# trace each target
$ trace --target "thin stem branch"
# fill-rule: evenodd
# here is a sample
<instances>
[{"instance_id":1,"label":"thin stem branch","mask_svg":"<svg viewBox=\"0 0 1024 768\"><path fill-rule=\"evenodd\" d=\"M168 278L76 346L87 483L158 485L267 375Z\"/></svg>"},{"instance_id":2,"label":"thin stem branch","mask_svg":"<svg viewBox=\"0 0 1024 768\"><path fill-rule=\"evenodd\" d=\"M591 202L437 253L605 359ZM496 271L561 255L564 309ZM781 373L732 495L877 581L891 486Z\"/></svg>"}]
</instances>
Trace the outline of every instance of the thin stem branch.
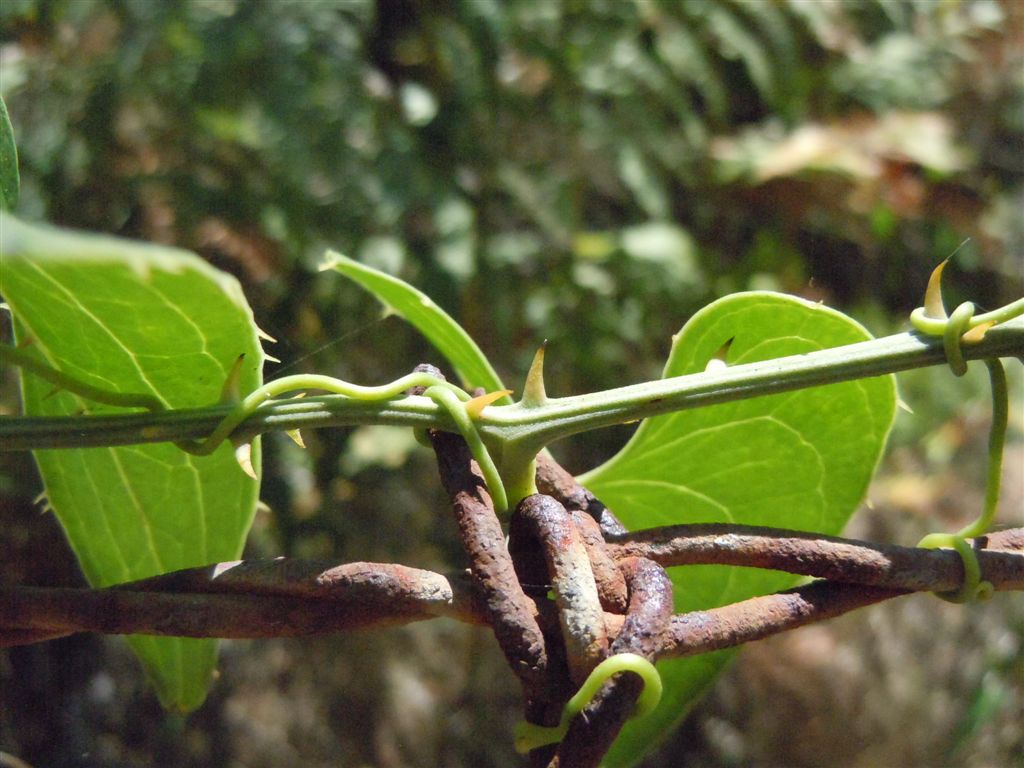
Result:
<instances>
[{"instance_id":1,"label":"thin stem branch","mask_svg":"<svg viewBox=\"0 0 1024 768\"><path fill-rule=\"evenodd\" d=\"M568 435L666 413L863 378L869 378L915 368L947 363L941 339L915 333L903 333L886 337L805 354L734 366L714 371L669 378L580 396L550 399L541 408L523 409L518 405L493 410L493 419L499 424L508 420L520 431L519 439L532 441L540 448ZM1024 320L1024 316L991 329L980 342L964 347L964 357L969 360L1011 356L1024 357Z\"/></svg>"},{"instance_id":2,"label":"thin stem branch","mask_svg":"<svg viewBox=\"0 0 1024 768\"><path fill-rule=\"evenodd\" d=\"M902 333L879 339L790 357L730 367L723 370L648 382L574 397L550 398L542 405L525 408L519 405L486 408L476 421L480 434L489 442L541 447L571 434L664 413L861 378L872 377L946 363L942 340L915 333ZM190 410L53 418L0 418L0 451L116 445L193 439L209 435L229 411L223 405ZM413 396L382 402L363 401L341 396L322 396L265 403L238 428L244 434L373 423L414 427L452 429L451 421L440 407L428 398ZM1024 357L1024 316L990 329L981 341L964 347L965 358Z\"/></svg>"}]
</instances>

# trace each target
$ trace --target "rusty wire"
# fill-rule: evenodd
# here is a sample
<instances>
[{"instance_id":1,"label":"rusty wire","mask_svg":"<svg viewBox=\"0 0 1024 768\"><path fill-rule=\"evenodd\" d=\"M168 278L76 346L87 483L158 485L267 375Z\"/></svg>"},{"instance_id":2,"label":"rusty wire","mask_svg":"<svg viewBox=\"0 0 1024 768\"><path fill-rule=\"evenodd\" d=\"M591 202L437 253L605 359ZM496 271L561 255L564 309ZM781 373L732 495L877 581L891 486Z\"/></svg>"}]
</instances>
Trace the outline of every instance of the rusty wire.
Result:
<instances>
[{"instance_id":1,"label":"rusty wire","mask_svg":"<svg viewBox=\"0 0 1024 768\"><path fill-rule=\"evenodd\" d=\"M199 637L216 636L197 619L191 626L179 615L191 598L231 593L237 597L278 598L282 609L286 606L300 626L310 626L302 616L303 609L322 612L329 601L352 605L399 598L419 610L402 609L400 602L381 612L381 624L444 617L475 624L489 624L470 578L463 573L448 575L393 564L365 563L338 564L278 557L272 560L217 563L102 589L19 586L0 586L0 646L16 644L6 641L15 630L58 632L63 635L79 632L174 634ZM853 577L831 582L837 595L871 586L894 597L914 591L944 591L962 575L962 564L954 551L893 548L920 564L919 586L913 590L895 584L888 586L872 575L870 585L857 584ZM1001 591L1024 591L1024 527L997 532L978 540L987 548L977 550L984 574ZM288 632L285 626L261 627L247 612L251 602L239 601L234 633L224 637L251 638L313 634L300 631ZM156 592L166 599L166 632L161 632L134 603L153 599ZM339 612L321 628L309 627L319 632L345 631L380 624ZM855 540L844 540L849 549L844 560L832 566L841 570L846 562L855 574L866 559L878 555L874 544L862 550ZM833 554L810 544L804 565L789 571L800 576L815 567L818 559L834 559ZM403 572L406 592L395 592L397 585L385 577L393 569ZM98 618L108 600L116 601L116 607L123 615ZM715 550L708 550L700 562L722 562ZM779 538L785 540L791 532L779 531ZM332 583L332 574L348 575ZM606 621L614 622L614 614L605 613ZM108 597L111 591L125 594Z\"/></svg>"},{"instance_id":2,"label":"rusty wire","mask_svg":"<svg viewBox=\"0 0 1024 768\"><path fill-rule=\"evenodd\" d=\"M611 654L636 653L654 663L662 652L673 610L672 584L663 568L652 561L632 556L621 563L629 594L629 602L625 620L610 649ZM642 689L642 681L631 673L620 673L606 683L583 712L575 718L550 765L560 768L588 768L598 765L628 719Z\"/></svg>"},{"instance_id":3,"label":"rusty wire","mask_svg":"<svg viewBox=\"0 0 1024 768\"><path fill-rule=\"evenodd\" d=\"M445 617L472 624L489 624L473 581L464 573L446 575L392 564L370 563L331 564L280 557L274 560L219 563L101 589L27 586L0 586L0 648L17 645L72 633L147 634L199 637L264 638L336 632ZM826 600L838 600L846 612L851 594L871 602L911 593L947 590L963 572L958 555L953 551L901 548L920 555L921 585L916 591L896 586L856 584L853 578L810 585L756 600L771 620L752 640L768 636L778 619L778 608L765 601L777 597L784 603L811 587L822 590L827 583ZM999 591L1024 591L1024 528L1013 528L984 537L987 548L977 551L985 579L992 580ZM217 604L216 598L226 594L238 600L219 603L233 612L224 620L185 615L196 606ZM807 615L808 623L838 615L816 598L799 610ZM875 557L874 547L861 551L853 540L848 540L850 570L855 573L864 557ZM621 624L622 616L607 611L604 616L610 630ZM395 568L405 574L397 584L385 576ZM693 613L694 618L729 610L731 606ZM275 598L272 608L256 609L261 601ZM332 574L349 574L328 586ZM695 652L710 650L712 646L696 645ZM673 627L689 616L674 616ZM709 552L705 561L717 562L715 553ZM147 607L161 599L160 611ZM307 619L306 611L326 615ZM794 568L791 572L797 575L810 568ZM743 610L754 619L754 606ZM222 625L226 635L216 635L216 628ZM807 561L812 568L816 560L811 555ZM236 582L235 572L245 577ZM384 608L372 607L384 601ZM792 628L787 624L776 631Z\"/></svg>"},{"instance_id":4,"label":"rusty wire","mask_svg":"<svg viewBox=\"0 0 1024 768\"><path fill-rule=\"evenodd\" d=\"M542 493L524 500L512 517L508 547L481 476L461 437L438 431L430 433L470 570L450 576L394 564L364 563L339 564L285 559L214 564L102 589L0 587L0 647L37 642L81 631L228 638L301 636L399 624L442 617L489 626L523 688L527 720L544 726L557 724L562 706L591 668L610 654L633 652L651 661L732 647L907 593L956 589L963 579L962 559L953 551L900 547L794 531L720 524L682 525L629 533L605 506L548 457L539 457L537 483ZM717 608L672 616L672 586L663 568L692 564L717 564L767 568L826 580ZM563 743L531 752L530 765L564 768L596 766L631 713L642 683L631 673L618 673L570 725ZM974 539L984 577L999 590L1024 590L1024 527Z\"/></svg>"},{"instance_id":5,"label":"rusty wire","mask_svg":"<svg viewBox=\"0 0 1024 768\"><path fill-rule=\"evenodd\" d=\"M505 543L505 535L495 512L482 477L463 439L456 435L439 431L430 431L429 436L437 455L442 484L449 495L459 532L482 603L485 616L512 670L521 679L528 702L540 696L546 688L548 663L544 638L536 619L537 605L524 593Z\"/></svg>"},{"instance_id":6,"label":"rusty wire","mask_svg":"<svg viewBox=\"0 0 1024 768\"><path fill-rule=\"evenodd\" d=\"M530 574L527 578L550 584L550 591L555 603L570 677L576 686L581 685L594 667L607 657L609 644L602 607L588 551L571 515L558 501L549 496L538 494L522 500L510 520L509 537L512 554L521 562L534 552L542 552L545 568L538 569L534 560L532 571L526 571L520 566L520 572Z\"/></svg>"}]
</instances>

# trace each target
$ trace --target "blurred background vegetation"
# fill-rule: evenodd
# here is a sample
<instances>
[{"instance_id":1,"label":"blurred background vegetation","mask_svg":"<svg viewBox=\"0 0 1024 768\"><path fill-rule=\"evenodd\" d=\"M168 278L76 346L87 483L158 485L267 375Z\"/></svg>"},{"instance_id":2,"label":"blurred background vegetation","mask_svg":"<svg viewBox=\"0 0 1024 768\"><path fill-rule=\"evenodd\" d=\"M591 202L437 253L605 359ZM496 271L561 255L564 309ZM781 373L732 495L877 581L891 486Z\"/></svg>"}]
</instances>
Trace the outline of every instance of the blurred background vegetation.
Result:
<instances>
[{"instance_id":1,"label":"blurred background vegetation","mask_svg":"<svg viewBox=\"0 0 1024 768\"><path fill-rule=\"evenodd\" d=\"M21 150L21 217L188 247L241 279L261 326L278 340L266 377L308 369L368 383L389 380L438 354L361 292L315 270L325 248L335 248L415 283L461 320L514 387L541 341L548 339L548 392L568 395L658 376L672 335L695 310L720 295L747 289L777 289L836 305L881 334L903 329L934 265L957 249L946 296L991 308L1021 295L1024 276L1024 3L1014 0L226 0L5 0L0 6L0 82ZM83 636L0 654L0 748L40 766L515 766L509 730L518 716L518 693L486 633L439 624L322 640L224 644L222 675L205 707L187 720L162 714L118 641ZM1017 766L1024 751L1024 606L1007 598L964 609L921 596L752 647L649 765L746 766ZM264 501L248 554L393 561L445 570L462 567L430 458L404 433L381 428L306 434L308 450L268 437ZM980 504L988 414L983 380L938 369L901 376L901 396L915 411L899 415L886 467L851 532L901 544L970 519ZM77 584L82 579L53 519L34 511L38 484L29 456L3 456L0 466L0 579L13 584ZM1024 422L1018 398L1013 407L1003 520L1018 522L1024 505ZM555 447L566 466L580 472L613 453L628 431L608 430ZM17 409L15 378L7 371L1 398L6 414Z\"/></svg>"}]
</instances>

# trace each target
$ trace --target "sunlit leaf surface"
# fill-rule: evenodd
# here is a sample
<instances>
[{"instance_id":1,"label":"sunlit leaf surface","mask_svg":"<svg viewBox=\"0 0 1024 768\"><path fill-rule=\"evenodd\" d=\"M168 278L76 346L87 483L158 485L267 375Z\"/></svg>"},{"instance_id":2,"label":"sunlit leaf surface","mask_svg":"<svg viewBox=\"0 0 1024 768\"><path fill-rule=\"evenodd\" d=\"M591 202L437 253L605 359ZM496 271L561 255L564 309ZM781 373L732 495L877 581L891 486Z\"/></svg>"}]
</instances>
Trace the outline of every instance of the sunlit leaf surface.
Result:
<instances>
[{"instance_id":1,"label":"sunlit leaf surface","mask_svg":"<svg viewBox=\"0 0 1024 768\"><path fill-rule=\"evenodd\" d=\"M250 310L237 283L193 255L178 250L33 226L7 216L0 220L3 268L0 272L0 290L15 316L18 342L60 370L107 390L153 394L169 407L194 407L215 403L232 363L243 353L246 357L240 386L245 393L259 385L263 357ZM207 457L191 456L169 443L123 447L36 451L49 505L57 515L90 583L103 586L238 557L255 510L259 485L237 466L229 444ZM189 711L203 702L216 659L216 641L138 636L129 638L166 706ZM44 416L107 412L113 408L87 402L26 374L23 389L26 414Z\"/></svg>"},{"instance_id":2,"label":"sunlit leaf surface","mask_svg":"<svg viewBox=\"0 0 1024 768\"><path fill-rule=\"evenodd\" d=\"M685 522L720 522L769 525L837 535L863 498L883 448L895 411L895 386L890 376L729 403L645 420L622 452L580 480L610 507L630 530ZM862 327L839 312L789 296L762 292L731 295L698 312L675 338L665 372L666 377L700 372L731 338L727 364L747 363L864 341L870 336ZM615 766L630 765L659 740L708 686L730 655L725 652L659 664L666 683L665 697L655 714L627 726L605 764ZM794 577L764 570L704 566L671 569L679 612L723 605L791 586Z\"/></svg>"}]
</instances>

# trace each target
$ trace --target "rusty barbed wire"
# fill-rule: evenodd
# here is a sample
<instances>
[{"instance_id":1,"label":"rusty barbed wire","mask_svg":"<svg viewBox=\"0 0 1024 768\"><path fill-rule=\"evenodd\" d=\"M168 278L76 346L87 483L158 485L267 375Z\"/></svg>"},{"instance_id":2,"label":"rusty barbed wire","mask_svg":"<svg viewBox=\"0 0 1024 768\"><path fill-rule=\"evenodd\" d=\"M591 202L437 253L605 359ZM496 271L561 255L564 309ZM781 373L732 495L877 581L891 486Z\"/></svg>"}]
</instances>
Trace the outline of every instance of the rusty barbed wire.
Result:
<instances>
[{"instance_id":1,"label":"rusty barbed wire","mask_svg":"<svg viewBox=\"0 0 1024 768\"><path fill-rule=\"evenodd\" d=\"M0 648L38 642L77 632L235 638L302 636L408 623L442 617L490 626L512 669L523 685L527 721L548 726L557 724L562 706L589 671L607 656L630 651L649 659L686 656L733 647L905 594L955 590L964 579L963 561L955 551L894 546L790 530L721 524L676 525L629 533L602 503L548 457L538 459L538 495L528 497L512 515L508 545L480 473L461 436L431 430L430 437L468 561L469 571L446 575L396 564L327 562L286 559L218 563L101 589L0 586ZM789 590L707 610L672 615L672 587L664 568L695 564L716 564L765 568L825 579ZM529 759L534 766L585 768L597 765L632 712L642 683L629 672L615 675L571 723L562 744L534 750ZM983 577L1000 590L1024 590L1024 528L1014 528L974 539Z\"/></svg>"},{"instance_id":2,"label":"rusty barbed wire","mask_svg":"<svg viewBox=\"0 0 1024 768\"><path fill-rule=\"evenodd\" d=\"M551 597L558 609L557 614L570 677L576 686L581 685L594 667L607 657L609 641L598 591L587 548L569 512L556 500L549 496L538 494L522 499L509 522L509 537L512 556L522 562L530 553L538 551L543 555L543 567L532 571L539 576L540 583L550 586Z\"/></svg>"},{"instance_id":3,"label":"rusty barbed wire","mask_svg":"<svg viewBox=\"0 0 1024 768\"><path fill-rule=\"evenodd\" d=\"M674 607L672 583L663 568L652 561L630 556L621 565L629 592L629 603L625 620L610 648L610 655L622 653L637 653L653 663L661 656ZM549 766L561 768L591 768L598 765L631 715L642 688L642 681L631 673L620 673L607 682L580 715L574 719Z\"/></svg>"},{"instance_id":4,"label":"rusty barbed wire","mask_svg":"<svg viewBox=\"0 0 1024 768\"><path fill-rule=\"evenodd\" d=\"M234 561L183 570L141 581L102 588L0 586L0 648L81 632L116 634L148 633L211 638L222 624L225 638L264 638L335 632L444 617L471 624L489 624L479 592L468 573L444 574L393 564L371 563L338 564L285 558L261 561ZM875 597L873 601L915 592L944 591L956 586L963 567L956 552L887 546L880 549L897 551L907 571L920 569L911 589L896 575L891 584L870 570L866 584L858 584L865 562L879 557L879 546L831 537L819 546L808 538L802 562L779 568L800 576L817 567L818 560L827 560L840 575L823 594L825 602L856 594ZM1014 528L982 536L975 542L984 575L1000 591L1024 591L1024 528ZM699 559L695 556L688 562L747 564L729 544L727 554L704 541ZM235 597L218 605L235 610L230 621L222 621L204 611L190 617L185 614L205 604L215 605L219 597ZM809 619L820 620L837 614L819 615L816 598ZM842 544L846 552L838 560L832 544ZM797 594L817 584L777 594L781 596ZM605 620L614 626L617 614L605 612ZM780 541L791 539L791 531L778 531ZM257 611L258 601L276 600L263 609ZM376 607L377 602L396 600L390 607ZM760 537L771 539L771 529L761 529ZM403 573L401 580L391 581L387 574ZM160 610L147 608L162 599ZM709 650L710 646L699 645L694 652ZM306 611L319 615L315 620L305 616ZM673 617L675 627L686 615ZM642 533L651 538L656 528ZM727 607L701 612L726 611ZM775 595L752 600L767 601ZM150 613L160 615L159 623Z\"/></svg>"}]
</instances>

